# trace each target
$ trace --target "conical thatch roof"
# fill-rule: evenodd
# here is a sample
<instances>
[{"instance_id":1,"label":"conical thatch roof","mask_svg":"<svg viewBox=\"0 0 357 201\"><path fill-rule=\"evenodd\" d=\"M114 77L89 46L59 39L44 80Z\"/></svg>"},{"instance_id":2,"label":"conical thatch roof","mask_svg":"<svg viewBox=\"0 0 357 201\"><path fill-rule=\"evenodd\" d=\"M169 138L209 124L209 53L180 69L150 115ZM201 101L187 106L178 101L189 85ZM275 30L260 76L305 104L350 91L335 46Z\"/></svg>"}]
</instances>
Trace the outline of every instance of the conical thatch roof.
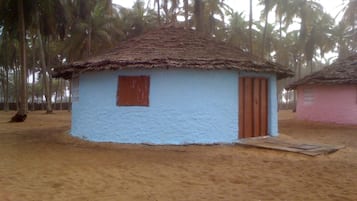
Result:
<instances>
[{"instance_id":1,"label":"conical thatch roof","mask_svg":"<svg viewBox=\"0 0 357 201\"><path fill-rule=\"evenodd\" d=\"M119 44L119 46L106 53L82 61L78 61L55 69L54 77L70 78L74 72L97 71L108 70L141 68L145 69L160 68L183 68L206 69L234 69L252 72L262 72L277 73L279 79L294 75L292 71L276 63L261 60L248 54L237 48L223 42L219 42L204 36L195 30L169 26L171 27L163 27L146 33L138 37L130 39Z\"/></svg>"},{"instance_id":2,"label":"conical thatch roof","mask_svg":"<svg viewBox=\"0 0 357 201\"><path fill-rule=\"evenodd\" d=\"M307 76L289 85L286 89L294 89L300 85L310 85L317 84L321 85L342 84L357 84L357 54L352 55L346 58L337 60L337 61L321 70Z\"/></svg>"}]
</instances>

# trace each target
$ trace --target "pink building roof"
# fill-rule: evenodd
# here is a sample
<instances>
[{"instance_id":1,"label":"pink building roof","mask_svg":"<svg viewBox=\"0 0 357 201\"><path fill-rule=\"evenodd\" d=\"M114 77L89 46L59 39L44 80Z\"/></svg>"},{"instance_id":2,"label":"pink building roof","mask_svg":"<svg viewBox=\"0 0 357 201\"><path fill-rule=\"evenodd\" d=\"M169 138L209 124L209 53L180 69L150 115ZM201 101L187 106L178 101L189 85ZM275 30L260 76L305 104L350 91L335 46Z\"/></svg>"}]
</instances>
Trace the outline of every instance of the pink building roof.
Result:
<instances>
[{"instance_id":1,"label":"pink building roof","mask_svg":"<svg viewBox=\"0 0 357 201\"><path fill-rule=\"evenodd\" d=\"M339 59L331 65L327 66L321 70L307 76L289 85L286 89L295 89L301 85L316 85L314 84L320 85L353 84L357 84L357 54L355 54L350 56L343 59Z\"/></svg>"}]
</instances>

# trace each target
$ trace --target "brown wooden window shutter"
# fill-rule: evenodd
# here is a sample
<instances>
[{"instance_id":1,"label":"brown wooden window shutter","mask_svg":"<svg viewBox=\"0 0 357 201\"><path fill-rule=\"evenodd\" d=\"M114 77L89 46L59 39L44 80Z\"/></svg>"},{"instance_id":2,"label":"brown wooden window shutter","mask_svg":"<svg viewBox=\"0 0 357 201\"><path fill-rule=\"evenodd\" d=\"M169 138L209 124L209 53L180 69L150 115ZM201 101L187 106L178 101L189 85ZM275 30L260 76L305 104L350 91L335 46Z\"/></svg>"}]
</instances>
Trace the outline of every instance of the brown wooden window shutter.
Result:
<instances>
[{"instance_id":1,"label":"brown wooden window shutter","mask_svg":"<svg viewBox=\"0 0 357 201\"><path fill-rule=\"evenodd\" d=\"M150 77L148 76L119 76L118 80L117 99L117 106L149 106L149 97Z\"/></svg>"}]
</instances>

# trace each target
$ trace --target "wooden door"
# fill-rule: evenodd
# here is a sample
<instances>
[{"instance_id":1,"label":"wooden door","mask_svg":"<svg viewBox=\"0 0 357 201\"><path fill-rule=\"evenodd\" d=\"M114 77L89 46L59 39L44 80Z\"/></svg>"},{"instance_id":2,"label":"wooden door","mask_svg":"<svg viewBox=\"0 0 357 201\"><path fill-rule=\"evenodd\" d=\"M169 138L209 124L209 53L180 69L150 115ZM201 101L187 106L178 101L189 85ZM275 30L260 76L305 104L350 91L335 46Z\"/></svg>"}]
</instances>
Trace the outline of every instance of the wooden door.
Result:
<instances>
[{"instance_id":1,"label":"wooden door","mask_svg":"<svg viewBox=\"0 0 357 201\"><path fill-rule=\"evenodd\" d=\"M239 138L243 138L263 136L267 135L268 120L267 116L268 110L268 98L267 100L268 92L268 82L266 78L241 77L239 80Z\"/></svg>"}]
</instances>

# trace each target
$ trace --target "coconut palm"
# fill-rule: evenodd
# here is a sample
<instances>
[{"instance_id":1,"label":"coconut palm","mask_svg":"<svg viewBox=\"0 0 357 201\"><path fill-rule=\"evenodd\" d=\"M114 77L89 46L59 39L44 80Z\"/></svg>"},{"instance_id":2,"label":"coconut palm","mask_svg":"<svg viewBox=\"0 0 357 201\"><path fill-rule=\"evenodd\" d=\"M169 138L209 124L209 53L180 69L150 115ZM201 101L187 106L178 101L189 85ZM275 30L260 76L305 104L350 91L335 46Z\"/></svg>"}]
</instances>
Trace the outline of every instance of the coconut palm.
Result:
<instances>
[{"instance_id":1,"label":"coconut palm","mask_svg":"<svg viewBox=\"0 0 357 201\"><path fill-rule=\"evenodd\" d=\"M194 25L198 32L199 31L203 31L203 25L204 21L203 16L204 5L202 1L203 0L194 0L194 6L193 17Z\"/></svg>"},{"instance_id":2,"label":"coconut palm","mask_svg":"<svg viewBox=\"0 0 357 201\"><path fill-rule=\"evenodd\" d=\"M230 43L235 45L246 51L249 51L250 49L249 39L250 35L246 30L247 30L249 26L249 22L244 20L244 14L243 12L239 13L236 12L232 14L229 25L228 30L228 37L227 41Z\"/></svg>"},{"instance_id":3,"label":"coconut palm","mask_svg":"<svg viewBox=\"0 0 357 201\"><path fill-rule=\"evenodd\" d=\"M357 8L357 1L355 0L349 0L348 2L343 8L341 12L343 12L343 16L342 20L337 28L338 30L336 34L337 34L340 39L339 42L339 57L342 58L354 53L357 51L357 16L356 12Z\"/></svg>"},{"instance_id":4,"label":"coconut palm","mask_svg":"<svg viewBox=\"0 0 357 201\"><path fill-rule=\"evenodd\" d=\"M120 28L121 32L125 33L125 37L129 37L128 38L139 35L147 30L152 28L158 26L157 20L156 19L156 15L157 15L154 10L149 9L145 9L144 5L146 5L141 1L136 1L133 6L132 9L121 8L119 12L119 18Z\"/></svg>"},{"instance_id":5,"label":"coconut palm","mask_svg":"<svg viewBox=\"0 0 357 201\"><path fill-rule=\"evenodd\" d=\"M265 22L263 33L262 42L261 55L260 53L261 58L264 58L266 54L265 53L265 46L267 38L267 37L268 21L269 11L271 10L271 6L272 6L270 2L272 0L261 0L261 2L264 6L263 14Z\"/></svg>"},{"instance_id":6,"label":"coconut palm","mask_svg":"<svg viewBox=\"0 0 357 201\"><path fill-rule=\"evenodd\" d=\"M344 58L348 56L352 53L353 53L353 45L356 45L356 40L353 40L353 37L350 36L351 31L350 27L343 22L345 21L342 21L334 28L333 33L334 31L333 36L337 37L336 38L337 44L338 57L340 58Z\"/></svg>"},{"instance_id":7,"label":"coconut palm","mask_svg":"<svg viewBox=\"0 0 357 201\"><path fill-rule=\"evenodd\" d=\"M20 86L20 99L19 110L18 110L16 115L11 119L14 121L24 121L26 118L28 109L27 98L27 74L26 76L27 70L26 49L26 35L24 11L24 1L22 0L18 0L17 2L19 18L18 16L18 30L19 34L20 54L21 71Z\"/></svg>"},{"instance_id":8,"label":"coconut palm","mask_svg":"<svg viewBox=\"0 0 357 201\"><path fill-rule=\"evenodd\" d=\"M157 14L158 24L161 25L161 21L160 6L160 0L155 0L155 2L157 5Z\"/></svg>"},{"instance_id":9,"label":"coconut palm","mask_svg":"<svg viewBox=\"0 0 357 201\"><path fill-rule=\"evenodd\" d=\"M345 7L343 9L344 12L343 17L343 21L350 26L351 26L352 30L356 31L355 30L356 26L357 21L356 23L357 16L356 12L357 8L357 1L355 0L349 0Z\"/></svg>"},{"instance_id":10,"label":"coconut palm","mask_svg":"<svg viewBox=\"0 0 357 201\"><path fill-rule=\"evenodd\" d=\"M188 0L183 0L184 4L184 12L185 26L188 27L189 25L189 19L188 21L189 13L189 4Z\"/></svg>"},{"instance_id":11,"label":"coconut palm","mask_svg":"<svg viewBox=\"0 0 357 201\"><path fill-rule=\"evenodd\" d=\"M253 53L253 34L252 36L253 32L252 28L253 22L253 3L252 1L254 0L250 0L249 15L249 50L252 55Z\"/></svg>"},{"instance_id":12,"label":"coconut palm","mask_svg":"<svg viewBox=\"0 0 357 201\"><path fill-rule=\"evenodd\" d=\"M264 58L268 59L273 60L273 53L277 51L275 51L277 46L278 46L279 40L278 33L274 25L269 23L264 25L264 26L259 23L255 23L256 30L255 34L255 38L256 42L254 43L255 47L253 45L253 48L257 50L262 49L264 49ZM264 44L261 43L261 41L264 41ZM264 36L264 31L266 31L265 35ZM266 37L265 38L265 39L262 38Z\"/></svg>"},{"instance_id":13,"label":"coconut palm","mask_svg":"<svg viewBox=\"0 0 357 201\"><path fill-rule=\"evenodd\" d=\"M4 111L8 111L9 109L9 99L11 95L10 92L10 71L13 71L13 65L17 60L16 55L17 57L16 52L18 48L18 40L17 40L15 35L11 35L8 31L4 30L2 30L0 34L0 68L2 76L1 83L2 81L2 88L4 104Z\"/></svg>"},{"instance_id":14,"label":"coconut palm","mask_svg":"<svg viewBox=\"0 0 357 201\"><path fill-rule=\"evenodd\" d=\"M27 115L28 108L27 101L27 67L26 48L27 44L26 37L27 21L31 19L28 12L31 8L33 6L31 2L22 0L13 1L9 0L3 0L0 4L0 10L2 11L0 15L0 24L2 27L2 31L7 32L11 35L16 35L18 39L19 43L19 63L21 67L20 78L20 87L19 85L20 93L20 102L18 110L16 114L12 117L12 121L21 122L25 120Z\"/></svg>"},{"instance_id":15,"label":"coconut palm","mask_svg":"<svg viewBox=\"0 0 357 201\"><path fill-rule=\"evenodd\" d=\"M219 38L223 38L225 27L225 17L226 15L230 15L233 13L233 9L227 5L224 1L225 0L205 0L207 1L202 1L204 2L204 6L203 13L206 30L205 31L209 34L213 34ZM215 17L219 15L219 18ZM223 31L223 36L222 34Z\"/></svg>"},{"instance_id":16,"label":"coconut palm","mask_svg":"<svg viewBox=\"0 0 357 201\"><path fill-rule=\"evenodd\" d=\"M325 53L330 51L334 49L336 42L333 37L331 37L333 33L333 29L334 21L331 16L327 14L322 12L316 11L314 13L310 31L305 34L307 34L306 39L304 46L304 53L305 59L307 63L310 68L311 72L313 71L313 65L312 61L315 56L323 57ZM319 50L319 55L317 55L317 50Z\"/></svg>"},{"instance_id":17,"label":"coconut palm","mask_svg":"<svg viewBox=\"0 0 357 201\"><path fill-rule=\"evenodd\" d=\"M164 12L165 19L165 23L173 23L177 21L177 17L179 6L179 0L163 0L162 4L162 8ZM170 7L169 9L169 5L170 3Z\"/></svg>"},{"instance_id":18,"label":"coconut palm","mask_svg":"<svg viewBox=\"0 0 357 201\"><path fill-rule=\"evenodd\" d=\"M116 40L120 40L122 35L121 31L116 24L117 14L111 13L111 15L106 13L105 2L100 1L96 2L90 1L89 2L80 0L78 1L68 2L66 6L68 23L68 34L65 40L66 45L64 50L67 56L67 59L71 61L90 56L105 49L113 46L116 42Z\"/></svg>"},{"instance_id":19,"label":"coconut palm","mask_svg":"<svg viewBox=\"0 0 357 201\"><path fill-rule=\"evenodd\" d=\"M197 30L206 33L206 34L215 36L218 38L223 39L225 34L226 25L225 24L225 15L232 15L233 11L231 7L224 3L224 0L194 0L194 7L193 18L194 24Z\"/></svg>"},{"instance_id":20,"label":"coconut palm","mask_svg":"<svg viewBox=\"0 0 357 201\"><path fill-rule=\"evenodd\" d=\"M51 73L48 69L50 64L48 58L50 57L48 48L50 41L50 37L54 38L54 40L59 39L63 39L65 35L65 30L67 21L64 14L64 8L62 4L59 0L37 0L33 9L34 21L32 24L33 33L36 37L38 41L39 49L39 58L41 65L41 70L43 79L43 83L46 101L46 109L47 113L52 113L52 105L51 101L52 97L51 89Z\"/></svg>"}]
</instances>

